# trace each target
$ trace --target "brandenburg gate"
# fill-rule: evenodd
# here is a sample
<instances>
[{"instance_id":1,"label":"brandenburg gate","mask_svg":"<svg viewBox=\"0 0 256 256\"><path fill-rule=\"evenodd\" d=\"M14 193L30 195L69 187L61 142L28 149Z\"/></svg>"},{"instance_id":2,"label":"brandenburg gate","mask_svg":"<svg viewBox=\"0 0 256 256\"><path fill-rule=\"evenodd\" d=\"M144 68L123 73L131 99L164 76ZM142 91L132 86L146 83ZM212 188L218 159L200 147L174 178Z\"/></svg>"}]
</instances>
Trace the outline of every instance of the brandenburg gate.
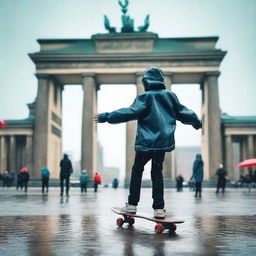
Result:
<instances>
[{"instance_id":1,"label":"brandenburg gate","mask_svg":"<svg viewBox=\"0 0 256 256\"><path fill-rule=\"evenodd\" d=\"M81 84L83 89L82 134L81 169L87 169L91 176L97 169L96 163L97 151L97 128L92 116L97 113L97 92L102 84L134 84L137 89L137 94L143 93L142 76L145 69L151 66L158 66L164 71L166 87L170 91L173 84L190 84L194 83L199 84L202 91L202 117L203 122L202 137L202 152L205 165L205 180L213 178L217 167L222 162L221 123L221 114L219 102L218 78L220 74L219 67L226 52L215 48L218 37L172 38L159 38L157 34L148 32L135 32L133 33L119 33L97 34L88 39L39 39L40 51L29 55L36 66L36 76L38 80L38 89L35 104L35 118L33 140L33 153L34 171L37 177L42 166L48 166L50 170L59 170L59 164L62 154L61 150L62 138L62 91L65 85ZM136 132L136 122L127 122L126 149L126 179L129 179L134 156L134 140ZM173 178L172 153L168 153L165 164L165 178Z\"/></svg>"}]
</instances>

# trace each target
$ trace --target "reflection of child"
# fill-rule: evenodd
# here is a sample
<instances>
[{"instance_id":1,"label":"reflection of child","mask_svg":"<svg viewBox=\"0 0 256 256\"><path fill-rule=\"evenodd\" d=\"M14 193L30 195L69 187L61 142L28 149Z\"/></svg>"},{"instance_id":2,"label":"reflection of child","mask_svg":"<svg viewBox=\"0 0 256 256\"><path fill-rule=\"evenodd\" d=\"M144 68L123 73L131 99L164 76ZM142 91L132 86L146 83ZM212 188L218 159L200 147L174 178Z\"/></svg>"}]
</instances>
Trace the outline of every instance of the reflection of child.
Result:
<instances>
[{"instance_id":1,"label":"reflection of child","mask_svg":"<svg viewBox=\"0 0 256 256\"><path fill-rule=\"evenodd\" d=\"M95 121L101 123L107 122L110 123L116 123L127 122L133 120L138 120L137 133L135 144L135 148L136 154L131 176L130 187L130 194L128 198L128 202L122 210L127 212L136 213L136 207L139 201L142 175L144 167L149 160L152 160L151 176L153 189L153 202L154 216L157 218L165 218L165 214L163 193L163 178L162 171L165 152L175 150L174 132L176 127L176 119L185 124L190 124L196 129L201 128L202 124L194 112L181 105L176 95L169 91L165 90L164 79L162 71L156 67L151 67L145 71L142 81L145 89L145 93L138 95L130 107L117 110L110 113L103 113L95 116Z\"/></svg>"}]
</instances>

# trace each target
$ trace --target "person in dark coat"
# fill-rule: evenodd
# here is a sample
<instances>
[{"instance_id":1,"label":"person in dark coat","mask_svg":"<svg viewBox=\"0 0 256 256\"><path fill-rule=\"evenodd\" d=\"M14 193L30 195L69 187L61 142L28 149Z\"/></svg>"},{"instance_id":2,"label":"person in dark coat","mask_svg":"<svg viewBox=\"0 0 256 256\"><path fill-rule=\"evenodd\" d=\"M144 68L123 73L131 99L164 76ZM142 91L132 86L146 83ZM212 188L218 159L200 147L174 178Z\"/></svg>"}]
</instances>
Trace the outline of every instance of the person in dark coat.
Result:
<instances>
[{"instance_id":1,"label":"person in dark coat","mask_svg":"<svg viewBox=\"0 0 256 256\"><path fill-rule=\"evenodd\" d=\"M19 189L23 190L23 177L21 173L21 169L17 174L17 175L16 190L20 190Z\"/></svg>"},{"instance_id":2,"label":"person in dark coat","mask_svg":"<svg viewBox=\"0 0 256 256\"><path fill-rule=\"evenodd\" d=\"M132 169L128 202L122 210L131 213L136 213L138 203L140 199L140 193L142 176L145 164L152 159L151 178L152 180L153 200L154 217L158 218L164 218L166 214L164 209L165 205L164 199L163 180L163 176L162 171L165 152L174 150L175 146L174 134L176 127L176 120L180 121L185 124L191 125L196 129L202 128L202 123L194 112L190 110L180 103L177 97L173 92L166 90L164 82L164 76L162 70L156 67L149 67L144 73L142 80L145 92L137 96L131 106L127 108L123 108L109 113L108 112L99 114L94 117L95 121L99 123L107 122L112 124L126 122L133 120L137 120L137 133L135 143L135 160Z\"/></svg>"},{"instance_id":3,"label":"person in dark coat","mask_svg":"<svg viewBox=\"0 0 256 256\"><path fill-rule=\"evenodd\" d=\"M21 172L22 179L25 191L25 193L27 193L28 183L30 179L30 176L27 168L25 167L23 167L20 172Z\"/></svg>"},{"instance_id":4,"label":"person in dark coat","mask_svg":"<svg viewBox=\"0 0 256 256\"><path fill-rule=\"evenodd\" d=\"M203 166L204 166L201 154L196 154L196 157L193 163L193 173L190 179L195 181L195 197L199 196L200 198L201 196L202 188L202 184L204 173L204 171Z\"/></svg>"},{"instance_id":5,"label":"person in dark coat","mask_svg":"<svg viewBox=\"0 0 256 256\"><path fill-rule=\"evenodd\" d=\"M183 190L183 185L184 179L182 175L181 174L177 176L176 179L176 184L177 192L182 192Z\"/></svg>"},{"instance_id":6,"label":"person in dark coat","mask_svg":"<svg viewBox=\"0 0 256 256\"><path fill-rule=\"evenodd\" d=\"M64 188L64 181L65 179L66 190L66 194L68 197L69 193L69 188L70 176L73 172L72 164L67 154L64 154L64 156L62 160L60 162L60 169L61 167L60 174L60 183L61 191L60 195L63 196Z\"/></svg>"},{"instance_id":7,"label":"person in dark coat","mask_svg":"<svg viewBox=\"0 0 256 256\"><path fill-rule=\"evenodd\" d=\"M43 167L41 170L42 184L42 193L44 193L45 192L45 188L46 189L46 193L48 193L49 186L49 182L50 172L48 168L47 167Z\"/></svg>"},{"instance_id":8,"label":"person in dark coat","mask_svg":"<svg viewBox=\"0 0 256 256\"><path fill-rule=\"evenodd\" d=\"M226 180L227 174L227 173L226 169L224 169L222 164L220 164L218 170L217 168L216 174L218 178L217 183L216 193L218 194L220 188L222 189L222 193L225 193L225 189L227 178Z\"/></svg>"},{"instance_id":9,"label":"person in dark coat","mask_svg":"<svg viewBox=\"0 0 256 256\"><path fill-rule=\"evenodd\" d=\"M114 178L112 181L112 188L117 189L119 184L119 182L118 178Z\"/></svg>"}]
</instances>

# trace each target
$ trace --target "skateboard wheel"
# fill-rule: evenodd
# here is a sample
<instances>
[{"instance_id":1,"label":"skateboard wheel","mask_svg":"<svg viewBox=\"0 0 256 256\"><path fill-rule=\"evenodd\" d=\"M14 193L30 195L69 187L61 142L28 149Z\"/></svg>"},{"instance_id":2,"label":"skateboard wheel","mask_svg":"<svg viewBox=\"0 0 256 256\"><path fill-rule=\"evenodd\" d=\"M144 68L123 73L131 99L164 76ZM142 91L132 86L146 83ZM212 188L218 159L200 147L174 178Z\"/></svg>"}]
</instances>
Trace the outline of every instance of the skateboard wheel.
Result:
<instances>
[{"instance_id":1,"label":"skateboard wheel","mask_svg":"<svg viewBox=\"0 0 256 256\"><path fill-rule=\"evenodd\" d=\"M122 218L118 218L116 221L116 225L120 227L123 225L124 221Z\"/></svg>"},{"instance_id":2,"label":"skateboard wheel","mask_svg":"<svg viewBox=\"0 0 256 256\"><path fill-rule=\"evenodd\" d=\"M156 234L158 234L162 233L164 229L162 224L156 224L155 226L155 230Z\"/></svg>"},{"instance_id":3,"label":"skateboard wheel","mask_svg":"<svg viewBox=\"0 0 256 256\"><path fill-rule=\"evenodd\" d=\"M172 224L169 230L171 231L169 232L174 232L177 228L176 224Z\"/></svg>"},{"instance_id":4,"label":"skateboard wheel","mask_svg":"<svg viewBox=\"0 0 256 256\"><path fill-rule=\"evenodd\" d=\"M131 216L128 220L129 225L133 225L135 223L135 219L132 217Z\"/></svg>"}]
</instances>

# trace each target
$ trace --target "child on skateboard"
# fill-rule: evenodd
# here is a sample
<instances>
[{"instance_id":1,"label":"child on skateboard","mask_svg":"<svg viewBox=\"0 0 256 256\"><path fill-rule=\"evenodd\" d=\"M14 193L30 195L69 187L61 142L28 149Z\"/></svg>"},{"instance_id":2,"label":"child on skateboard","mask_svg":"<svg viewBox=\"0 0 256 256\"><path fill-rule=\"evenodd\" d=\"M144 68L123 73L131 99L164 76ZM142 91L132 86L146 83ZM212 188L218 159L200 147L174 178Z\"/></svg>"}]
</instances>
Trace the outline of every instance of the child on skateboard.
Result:
<instances>
[{"instance_id":1,"label":"child on skateboard","mask_svg":"<svg viewBox=\"0 0 256 256\"><path fill-rule=\"evenodd\" d=\"M142 176L146 163L152 159L151 175L152 183L152 191L154 215L155 218L165 218L166 214L165 210L163 180L163 176L162 171L165 152L171 151L175 149L174 133L176 126L176 120L181 121L182 123L191 125L196 129L202 128L202 124L195 113L184 106L180 103L176 95L172 92L166 90L164 83L164 76L162 71L156 67L149 67L144 73L142 80L145 92L137 96L131 106L127 108L123 108L109 113L102 113L94 116L95 122L103 123L107 122L112 124L136 120L138 121L135 145L135 160L132 169L128 202L122 210L131 213L136 213L138 203L140 199L140 193Z\"/></svg>"}]
</instances>

